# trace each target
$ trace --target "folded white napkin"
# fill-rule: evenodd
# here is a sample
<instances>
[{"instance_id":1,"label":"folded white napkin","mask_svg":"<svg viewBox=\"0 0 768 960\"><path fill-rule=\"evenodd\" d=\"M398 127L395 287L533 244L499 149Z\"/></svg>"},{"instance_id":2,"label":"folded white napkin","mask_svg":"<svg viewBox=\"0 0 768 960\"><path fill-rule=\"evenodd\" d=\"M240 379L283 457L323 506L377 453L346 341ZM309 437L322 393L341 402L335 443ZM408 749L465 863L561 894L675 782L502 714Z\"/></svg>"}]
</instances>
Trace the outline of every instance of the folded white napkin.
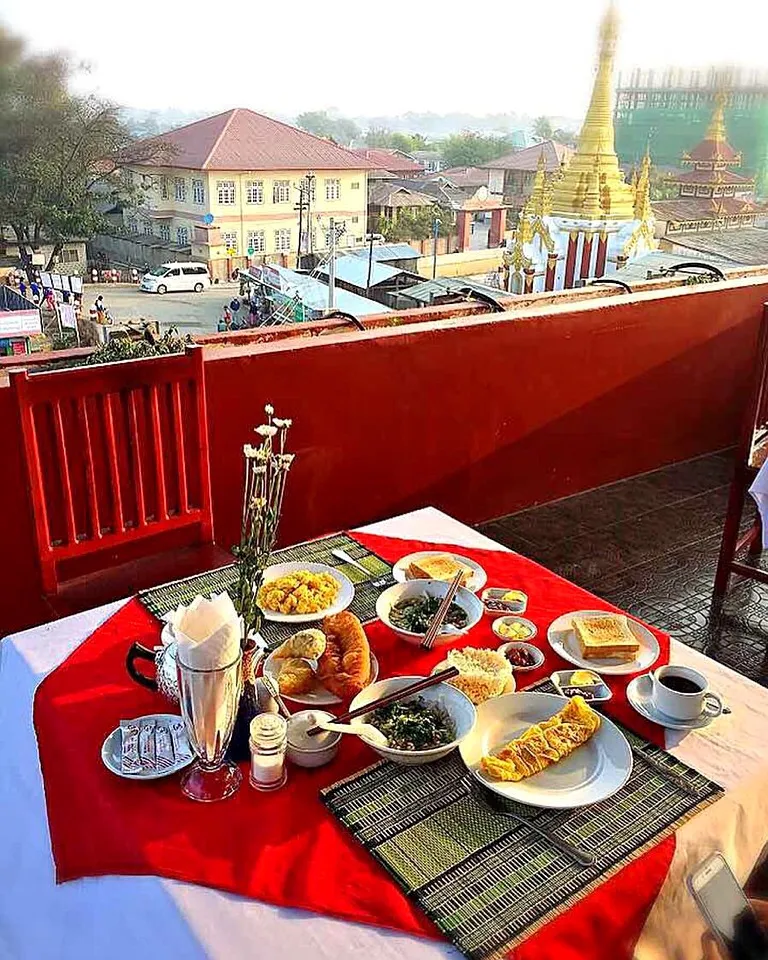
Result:
<instances>
[{"instance_id":1,"label":"folded white napkin","mask_svg":"<svg viewBox=\"0 0 768 960\"><path fill-rule=\"evenodd\" d=\"M240 648L241 627L239 618L229 594L221 593L208 599L198 595L187 608L178 608L174 617L174 625L177 642L177 656L180 662L193 669L204 670L216 669L230 664L236 659Z\"/></svg>"},{"instance_id":2,"label":"folded white napkin","mask_svg":"<svg viewBox=\"0 0 768 960\"><path fill-rule=\"evenodd\" d=\"M762 520L762 544L763 548L768 548L768 459L763 464L749 489L749 491L756 503Z\"/></svg>"}]
</instances>

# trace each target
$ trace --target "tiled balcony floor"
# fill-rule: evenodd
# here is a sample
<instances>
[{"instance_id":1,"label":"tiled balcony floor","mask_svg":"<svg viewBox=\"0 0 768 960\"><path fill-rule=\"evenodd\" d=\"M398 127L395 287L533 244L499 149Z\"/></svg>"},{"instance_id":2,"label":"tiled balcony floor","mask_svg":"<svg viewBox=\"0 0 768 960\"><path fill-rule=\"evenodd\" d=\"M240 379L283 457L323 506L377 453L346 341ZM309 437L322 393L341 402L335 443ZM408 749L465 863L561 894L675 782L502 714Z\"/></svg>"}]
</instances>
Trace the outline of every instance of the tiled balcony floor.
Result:
<instances>
[{"instance_id":1,"label":"tiled balcony floor","mask_svg":"<svg viewBox=\"0 0 768 960\"><path fill-rule=\"evenodd\" d=\"M710 616L712 588L731 474L730 455L723 453L688 461L483 524L481 531L543 565L768 687L768 587L734 577L719 623ZM753 508L750 501L745 508L745 523L751 522ZM768 564L768 551L761 563Z\"/></svg>"}]
</instances>

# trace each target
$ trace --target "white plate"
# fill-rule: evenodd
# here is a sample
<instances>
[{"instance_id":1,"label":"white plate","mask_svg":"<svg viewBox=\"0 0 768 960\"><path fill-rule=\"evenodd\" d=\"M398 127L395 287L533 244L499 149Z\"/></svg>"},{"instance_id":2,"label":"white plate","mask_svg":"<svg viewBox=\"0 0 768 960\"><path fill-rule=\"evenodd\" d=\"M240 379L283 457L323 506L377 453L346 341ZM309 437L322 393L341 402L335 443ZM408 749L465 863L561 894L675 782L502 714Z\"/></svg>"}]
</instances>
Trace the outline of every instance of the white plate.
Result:
<instances>
[{"instance_id":1,"label":"white plate","mask_svg":"<svg viewBox=\"0 0 768 960\"><path fill-rule=\"evenodd\" d=\"M537 807L550 808L573 808L597 803L616 793L627 781L632 771L632 752L624 736L612 722L601 715L601 725L592 738L564 759L535 775L517 782L496 781L480 769L481 758L499 749L507 742L519 736L532 725L550 717L569 703L568 699L552 694L529 692L519 692L485 702L477 707L477 721L472 731L459 747L463 761L479 781L504 798Z\"/></svg>"},{"instance_id":2,"label":"white plate","mask_svg":"<svg viewBox=\"0 0 768 960\"><path fill-rule=\"evenodd\" d=\"M183 769L193 762L194 757L181 761L162 771L143 771L135 774L123 772L121 768L122 744L122 735L119 726L109 734L102 745L101 755L103 763L111 772L120 777L128 779L149 781L166 777ZM178 714L157 714L136 718L136 722L146 719L173 721L182 719Z\"/></svg>"},{"instance_id":3,"label":"white plate","mask_svg":"<svg viewBox=\"0 0 768 960\"><path fill-rule=\"evenodd\" d=\"M547 634L549 643L553 650L568 662L600 674L625 675L649 670L659 657L660 649L658 641L648 628L627 616L628 627L640 643L640 649L636 658L630 661L623 661L617 658L587 659L582 656L579 643L571 623L574 616L593 616L604 615L611 612L603 610L580 610L561 615L550 624Z\"/></svg>"},{"instance_id":4,"label":"white plate","mask_svg":"<svg viewBox=\"0 0 768 960\"><path fill-rule=\"evenodd\" d=\"M339 570L329 565L321 563L293 562L287 562L267 567L264 572L263 584L288 574L300 571L307 571L313 573L330 573L338 582L340 588L335 603L320 611L310 614L285 614L264 609L263 613L266 620L270 621L301 624L316 621L343 611L349 606L354 597L354 587L351 581Z\"/></svg>"},{"instance_id":5,"label":"white plate","mask_svg":"<svg viewBox=\"0 0 768 960\"><path fill-rule=\"evenodd\" d=\"M401 583L417 578L412 578L407 575L408 568L412 562L434 556L449 555L457 562L461 563L471 568L473 573L465 588L476 594L487 582L487 575L484 569L475 561L464 556L446 551L421 551L412 553L399 559L392 568L393 576L396 582Z\"/></svg>"},{"instance_id":6,"label":"white plate","mask_svg":"<svg viewBox=\"0 0 768 960\"><path fill-rule=\"evenodd\" d=\"M326 689L320 682L316 680L314 688L305 694L290 695L280 692L283 698L292 702L313 706L328 706L341 704L343 700ZM283 659L275 657L274 652L264 661L263 670L274 682L279 689L278 677ZM376 656L371 651L371 676L367 687L378 679L379 665ZM308 662L316 669L317 661L309 658Z\"/></svg>"},{"instance_id":7,"label":"white plate","mask_svg":"<svg viewBox=\"0 0 768 960\"><path fill-rule=\"evenodd\" d=\"M681 720L670 717L657 709L652 699L652 682L650 677L646 674L632 680L627 687L627 698L632 707L642 716L654 723L669 729L680 730L694 730L706 726L722 714L722 706L716 699L705 697L702 713L694 720Z\"/></svg>"}]
</instances>

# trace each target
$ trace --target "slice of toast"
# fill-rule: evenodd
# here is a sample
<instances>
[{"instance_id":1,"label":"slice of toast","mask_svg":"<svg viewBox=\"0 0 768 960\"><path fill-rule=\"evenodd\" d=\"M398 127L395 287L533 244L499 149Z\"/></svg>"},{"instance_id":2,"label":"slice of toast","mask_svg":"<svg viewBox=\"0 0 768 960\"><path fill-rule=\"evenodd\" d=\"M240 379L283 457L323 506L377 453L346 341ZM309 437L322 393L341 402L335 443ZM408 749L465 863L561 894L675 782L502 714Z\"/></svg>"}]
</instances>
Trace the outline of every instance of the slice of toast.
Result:
<instances>
[{"instance_id":1,"label":"slice of toast","mask_svg":"<svg viewBox=\"0 0 768 960\"><path fill-rule=\"evenodd\" d=\"M637 656L640 648L639 642L628 626L627 618L623 615L606 613L602 615L574 616L572 622L584 659L617 658L628 661Z\"/></svg>"},{"instance_id":2,"label":"slice of toast","mask_svg":"<svg viewBox=\"0 0 768 960\"><path fill-rule=\"evenodd\" d=\"M438 554L418 559L410 563L408 569L408 576L412 579L432 579L450 582L459 570L463 571L461 585L466 586L473 574L472 568L458 562L449 554Z\"/></svg>"}]
</instances>

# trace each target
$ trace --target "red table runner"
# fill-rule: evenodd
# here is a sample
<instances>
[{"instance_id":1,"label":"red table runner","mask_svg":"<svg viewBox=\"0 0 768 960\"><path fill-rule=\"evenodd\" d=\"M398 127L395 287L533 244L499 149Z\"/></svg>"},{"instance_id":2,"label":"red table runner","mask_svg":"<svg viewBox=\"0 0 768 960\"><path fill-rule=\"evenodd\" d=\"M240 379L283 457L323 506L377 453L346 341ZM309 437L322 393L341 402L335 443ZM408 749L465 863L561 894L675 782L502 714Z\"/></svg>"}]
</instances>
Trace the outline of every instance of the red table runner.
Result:
<instances>
[{"instance_id":1,"label":"red table runner","mask_svg":"<svg viewBox=\"0 0 768 960\"><path fill-rule=\"evenodd\" d=\"M135 598L102 625L41 683L35 698L34 713L57 882L99 875L157 875L219 888L263 901L437 938L438 931L376 862L336 822L318 799L318 790L370 764L376 757L362 742L347 736L334 763L313 772L290 767L288 787L273 794L258 793L245 784L233 798L220 804L195 804L182 796L176 776L146 784L118 779L99 760L102 741L121 719L168 710L168 703L158 694L137 686L127 675L124 663L128 647L135 638L151 646L158 642L159 624ZM675 848L672 836L636 860L513 952L517 960L553 957L560 959L628 957L664 880ZM356 533L354 537L391 563L413 550L445 548L473 557L488 571L488 585L520 588L530 596L527 616L540 628L536 642L547 654L543 669L524 675L526 685L568 665L553 653L546 642L546 628L557 615L577 609L616 609L519 554L430 544ZM429 652L409 646L378 621L365 627L383 676L426 673L444 657L445 648ZM627 703L624 691L629 678L610 678L614 694L605 711L663 747L663 731L639 717ZM487 616L457 646L498 646ZM669 660L669 639L654 629L661 646L661 663Z\"/></svg>"}]
</instances>

